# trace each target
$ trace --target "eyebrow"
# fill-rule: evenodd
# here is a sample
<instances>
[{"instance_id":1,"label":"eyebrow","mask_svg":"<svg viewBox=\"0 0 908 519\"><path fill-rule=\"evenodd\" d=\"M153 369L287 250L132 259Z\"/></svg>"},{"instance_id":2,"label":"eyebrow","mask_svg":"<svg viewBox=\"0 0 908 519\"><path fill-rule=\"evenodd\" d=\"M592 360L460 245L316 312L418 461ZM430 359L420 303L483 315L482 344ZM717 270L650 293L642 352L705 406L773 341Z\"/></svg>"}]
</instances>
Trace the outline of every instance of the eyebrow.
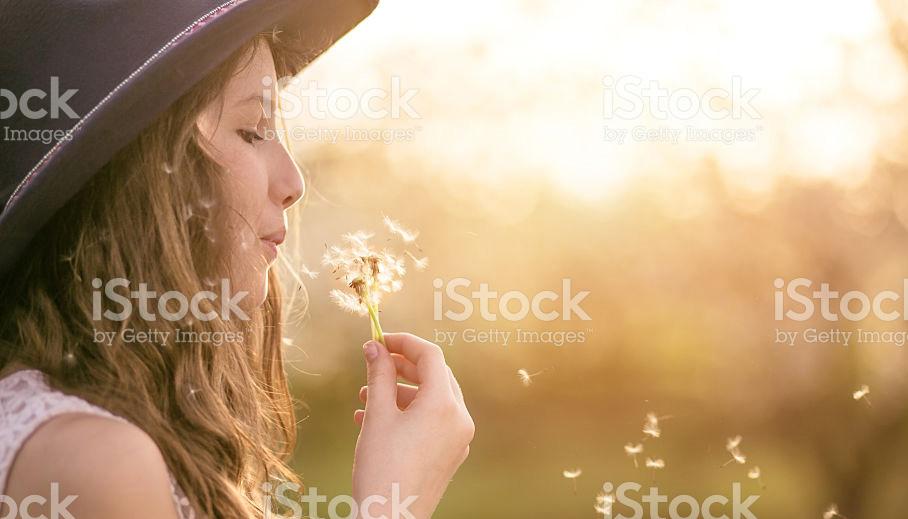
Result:
<instances>
[{"instance_id":1,"label":"eyebrow","mask_svg":"<svg viewBox=\"0 0 908 519\"><path fill-rule=\"evenodd\" d=\"M256 100L259 104L264 105L264 97L260 94L254 94L237 102L236 105L244 105L249 103Z\"/></svg>"}]
</instances>

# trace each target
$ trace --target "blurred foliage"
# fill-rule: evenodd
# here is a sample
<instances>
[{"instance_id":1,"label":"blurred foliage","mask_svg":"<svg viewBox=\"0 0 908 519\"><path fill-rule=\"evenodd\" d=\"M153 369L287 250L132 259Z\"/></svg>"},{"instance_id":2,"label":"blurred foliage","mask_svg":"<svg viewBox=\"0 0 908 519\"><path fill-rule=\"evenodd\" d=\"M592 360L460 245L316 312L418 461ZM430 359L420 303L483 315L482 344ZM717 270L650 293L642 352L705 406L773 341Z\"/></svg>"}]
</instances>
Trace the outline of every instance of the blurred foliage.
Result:
<instances>
[{"instance_id":1,"label":"blurred foliage","mask_svg":"<svg viewBox=\"0 0 908 519\"><path fill-rule=\"evenodd\" d=\"M339 55L364 54L378 85L401 68L408 84L422 85L423 132L412 142L293 143L307 173L309 196L295 227L290 264L318 269L322 246L355 229L380 231L383 213L420 230L419 244L431 261L428 271L407 274L404 291L389 298L382 315L383 327L433 338L435 330L497 329L582 330L589 336L582 344L455 344L444 349L461 383L478 428L469 459L454 479L435 517L594 517L594 497L605 481L650 483L653 474L635 467L622 446L639 441L645 412L673 416L663 422L663 437L645 446L667 462L655 482L666 495L730 495L732 481L761 497L753 508L758 517L818 517L834 501L847 518L891 518L908 508L908 366L903 349L892 345L774 344L776 327L794 327L773 321L773 279L806 277L842 290L901 290L908 247L908 174L903 87L883 101L852 106L878 133L868 142L847 121L828 121L844 140L790 132L799 116L763 76L742 74L764 90L766 115L758 149L737 143L695 149L642 143L633 154L602 141L589 143L582 128L558 117L559 101L538 116L562 136L557 141L529 139L514 147L514 120L521 121L521 103L480 103L494 92L513 87L513 97L533 105L535 91L525 91L511 68L497 73L483 61L482 38L493 39L482 22L435 40L425 36L426 27L408 28L415 41L398 40L382 11ZM349 492L352 455L358 429L351 420L365 376L360 346L369 336L368 320L339 312L326 298L335 281L325 272L306 283L309 305L299 305L291 329L290 368L295 393L305 404L296 464L305 482L331 495ZM433 280L459 277L503 291L560 290L562 277L592 294L582 304L593 320L562 322L433 320ZM889 2L869 4L882 22L827 44L860 47L856 40L901 53L901 16ZM834 93L799 92L822 113L826 102L842 107L864 95L840 86ZM574 74L595 79L617 68L587 69L585 61L566 52L543 56L549 64L577 61ZM905 329L904 322L825 323L816 318L803 327ZM741 434L748 464L724 466L726 438ZM808 32L836 34L850 19L831 21L819 18L794 20ZM877 78L879 88L905 83L900 56L892 69L859 72ZM318 79L353 73L354 64L326 59L310 72ZM531 18L553 7L548 2L503 3ZM872 408L850 396L863 383L872 387ZM736 54L705 72L735 74ZM542 372L525 388L515 374L519 368ZM761 466L765 490L745 475L752 465ZM576 492L561 470L582 467ZM695 2L693 13L722 11L714 2ZM806 61L830 49L809 47L795 54ZM429 68L420 65L427 49L441 49ZM370 121L380 127L412 126L414 121ZM463 47L476 49L476 69L465 62ZM763 13L769 22L789 16L784 9ZM810 84L832 79L821 69ZM635 24L657 23L636 13ZM595 103L586 107L596 118L602 115ZM623 155L620 164L599 158ZM856 142L870 146L841 151Z\"/></svg>"}]
</instances>

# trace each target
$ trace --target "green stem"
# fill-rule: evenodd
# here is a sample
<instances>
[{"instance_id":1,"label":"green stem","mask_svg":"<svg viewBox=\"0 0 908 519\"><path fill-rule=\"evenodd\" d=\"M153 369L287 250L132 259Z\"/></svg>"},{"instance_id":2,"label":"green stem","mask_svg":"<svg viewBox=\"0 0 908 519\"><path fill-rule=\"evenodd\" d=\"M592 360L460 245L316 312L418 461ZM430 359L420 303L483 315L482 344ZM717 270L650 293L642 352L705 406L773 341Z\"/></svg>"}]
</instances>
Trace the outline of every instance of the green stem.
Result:
<instances>
[{"instance_id":1,"label":"green stem","mask_svg":"<svg viewBox=\"0 0 908 519\"><path fill-rule=\"evenodd\" d=\"M382 329L380 324L378 315L376 310L370 302L366 301L366 306L369 312L372 330L372 336L373 340L377 340L383 344L385 344Z\"/></svg>"}]
</instances>

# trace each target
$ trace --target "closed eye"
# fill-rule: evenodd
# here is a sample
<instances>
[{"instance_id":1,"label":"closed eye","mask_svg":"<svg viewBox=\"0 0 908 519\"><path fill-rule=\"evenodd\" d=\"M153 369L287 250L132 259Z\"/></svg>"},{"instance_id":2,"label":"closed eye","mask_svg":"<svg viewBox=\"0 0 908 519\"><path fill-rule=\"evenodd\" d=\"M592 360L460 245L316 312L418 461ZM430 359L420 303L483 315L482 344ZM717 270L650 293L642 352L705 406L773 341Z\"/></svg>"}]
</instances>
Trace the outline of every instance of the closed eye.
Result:
<instances>
[{"instance_id":1,"label":"closed eye","mask_svg":"<svg viewBox=\"0 0 908 519\"><path fill-rule=\"evenodd\" d=\"M252 145L253 145L258 141L263 141L264 137L257 132L244 129L240 129L236 132L243 140Z\"/></svg>"}]
</instances>

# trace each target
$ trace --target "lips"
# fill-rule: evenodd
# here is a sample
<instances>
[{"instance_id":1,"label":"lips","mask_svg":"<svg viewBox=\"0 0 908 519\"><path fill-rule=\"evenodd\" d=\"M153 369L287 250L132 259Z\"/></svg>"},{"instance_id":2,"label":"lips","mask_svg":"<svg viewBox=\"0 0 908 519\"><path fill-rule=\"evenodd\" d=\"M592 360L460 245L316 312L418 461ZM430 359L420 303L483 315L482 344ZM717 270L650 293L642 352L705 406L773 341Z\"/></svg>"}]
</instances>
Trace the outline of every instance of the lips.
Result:
<instances>
[{"instance_id":1,"label":"lips","mask_svg":"<svg viewBox=\"0 0 908 519\"><path fill-rule=\"evenodd\" d=\"M260 239L268 254L270 261L273 261L277 256L278 250L278 246L284 242L286 234L286 229L280 229L279 231L260 237Z\"/></svg>"},{"instance_id":2,"label":"lips","mask_svg":"<svg viewBox=\"0 0 908 519\"><path fill-rule=\"evenodd\" d=\"M261 237L259 238L263 241L272 243L276 246L280 246L284 241L286 236L286 229L280 229L280 230L270 234Z\"/></svg>"}]
</instances>

